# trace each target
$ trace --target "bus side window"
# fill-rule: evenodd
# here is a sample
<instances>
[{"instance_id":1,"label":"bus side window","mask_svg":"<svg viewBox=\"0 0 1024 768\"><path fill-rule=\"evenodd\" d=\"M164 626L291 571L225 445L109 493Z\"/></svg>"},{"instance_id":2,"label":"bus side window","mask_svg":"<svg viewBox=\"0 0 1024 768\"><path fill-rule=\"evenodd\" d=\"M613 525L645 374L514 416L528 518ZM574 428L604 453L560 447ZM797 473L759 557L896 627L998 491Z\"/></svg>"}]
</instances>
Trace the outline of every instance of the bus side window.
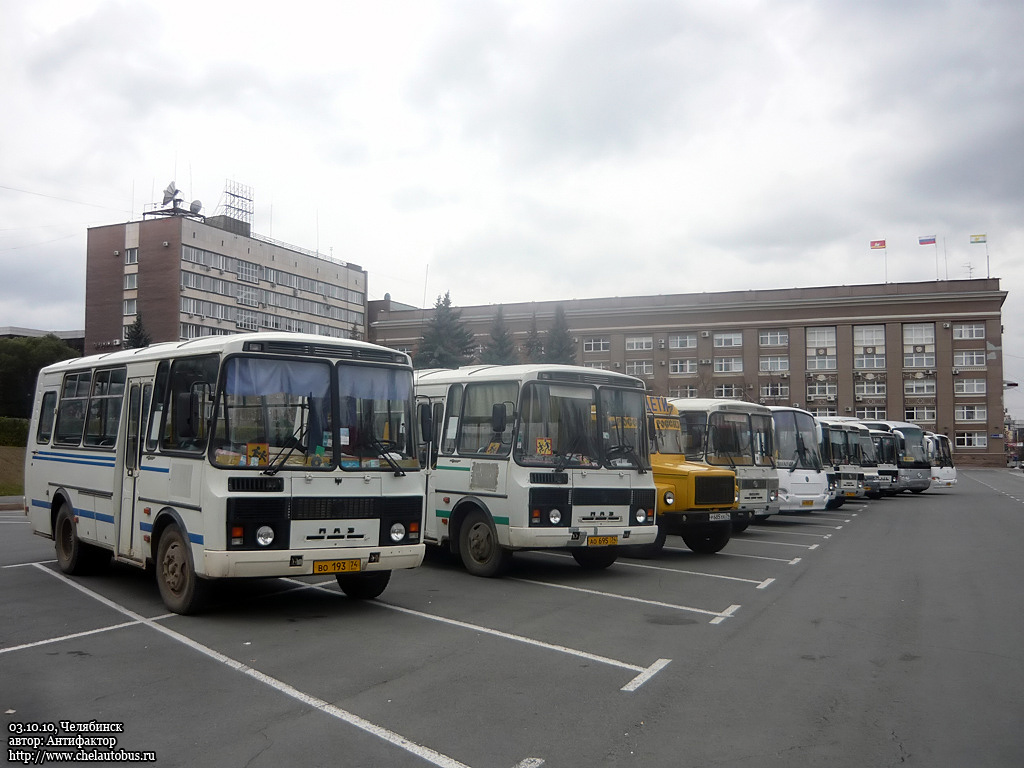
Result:
<instances>
[{"instance_id":1,"label":"bus side window","mask_svg":"<svg viewBox=\"0 0 1024 768\"><path fill-rule=\"evenodd\" d=\"M39 444L49 444L52 434L56 413L55 409L57 397L56 391L47 391L43 396L38 417L38 426L36 436L36 442Z\"/></svg>"},{"instance_id":2,"label":"bus side window","mask_svg":"<svg viewBox=\"0 0 1024 768\"><path fill-rule=\"evenodd\" d=\"M447 419L443 426L443 433L441 437L441 447L439 452L450 455L455 452L456 440L461 412L463 390L462 385L457 384L450 387L445 411ZM442 432L442 427L439 425L434 427L436 432Z\"/></svg>"}]
</instances>

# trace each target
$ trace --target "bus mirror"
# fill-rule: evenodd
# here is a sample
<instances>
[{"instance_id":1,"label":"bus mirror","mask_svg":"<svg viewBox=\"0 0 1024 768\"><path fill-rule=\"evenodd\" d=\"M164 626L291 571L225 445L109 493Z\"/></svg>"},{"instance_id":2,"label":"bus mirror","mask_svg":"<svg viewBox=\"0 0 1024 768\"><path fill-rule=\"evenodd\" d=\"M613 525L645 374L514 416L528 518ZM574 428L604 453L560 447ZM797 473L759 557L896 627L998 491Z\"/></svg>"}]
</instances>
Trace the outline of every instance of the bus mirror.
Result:
<instances>
[{"instance_id":1,"label":"bus mirror","mask_svg":"<svg viewBox=\"0 0 1024 768\"><path fill-rule=\"evenodd\" d=\"M492 405L491 427L494 433L499 434L504 433L507 422L506 408L504 403L496 403Z\"/></svg>"},{"instance_id":2,"label":"bus mirror","mask_svg":"<svg viewBox=\"0 0 1024 768\"><path fill-rule=\"evenodd\" d=\"M429 403L420 403L418 407L419 411L420 431L424 442L431 443L434 441L433 426L431 415L431 407Z\"/></svg>"}]
</instances>

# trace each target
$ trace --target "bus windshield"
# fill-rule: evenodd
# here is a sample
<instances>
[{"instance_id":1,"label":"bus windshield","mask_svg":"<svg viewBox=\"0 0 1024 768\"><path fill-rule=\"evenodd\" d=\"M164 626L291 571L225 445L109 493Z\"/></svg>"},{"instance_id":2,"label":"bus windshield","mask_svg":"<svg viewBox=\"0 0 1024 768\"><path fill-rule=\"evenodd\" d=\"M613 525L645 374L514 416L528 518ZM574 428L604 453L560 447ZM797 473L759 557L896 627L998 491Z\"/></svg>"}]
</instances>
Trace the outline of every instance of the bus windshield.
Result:
<instances>
[{"instance_id":1,"label":"bus windshield","mask_svg":"<svg viewBox=\"0 0 1024 768\"><path fill-rule=\"evenodd\" d=\"M680 420L678 416L659 415L654 418L654 432L651 443L653 453L672 455L685 455L686 451L684 434L680 425Z\"/></svg>"},{"instance_id":2,"label":"bus windshield","mask_svg":"<svg viewBox=\"0 0 1024 768\"><path fill-rule=\"evenodd\" d=\"M286 361L263 357L234 356L226 360L215 418L213 460L217 466L258 467L272 473L285 469L315 469L328 470L340 465L344 469L393 469L418 467L411 432L411 372L342 363L335 369L326 361ZM332 390L337 393L338 413L333 410Z\"/></svg>"},{"instance_id":3,"label":"bus windshield","mask_svg":"<svg viewBox=\"0 0 1024 768\"><path fill-rule=\"evenodd\" d=\"M736 466L753 464L753 444L749 414L718 411L710 413L708 420L707 449L707 460L709 464Z\"/></svg>"},{"instance_id":4,"label":"bus windshield","mask_svg":"<svg viewBox=\"0 0 1024 768\"><path fill-rule=\"evenodd\" d=\"M924 432L920 427L906 426L893 431L898 443L897 466L905 468L929 468L931 464L925 453L924 442Z\"/></svg>"},{"instance_id":5,"label":"bus windshield","mask_svg":"<svg viewBox=\"0 0 1024 768\"><path fill-rule=\"evenodd\" d=\"M890 434L876 434L872 436L872 440L875 446L877 459L880 464L896 465L896 455L895 438Z\"/></svg>"},{"instance_id":6,"label":"bus windshield","mask_svg":"<svg viewBox=\"0 0 1024 768\"><path fill-rule=\"evenodd\" d=\"M822 465L818 450L818 437L813 417L797 411L776 411L774 415L775 433L779 456L778 463L779 467L792 470L801 469L822 470Z\"/></svg>"},{"instance_id":7,"label":"bus windshield","mask_svg":"<svg viewBox=\"0 0 1024 768\"><path fill-rule=\"evenodd\" d=\"M860 434L858 440L860 446L862 459L861 460L861 466L870 467L878 466L878 460L876 456L875 446L869 434Z\"/></svg>"},{"instance_id":8,"label":"bus windshield","mask_svg":"<svg viewBox=\"0 0 1024 768\"><path fill-rule=\"evenodd\" d=\"M754 456L754 463L759 466L775 466L774 460L773 420L771 414L751 414L750 418L752 426L752 436Z\"/></svg>"},{"instance_id":9,"label":"bus windshield","mask_svg":"<svg viewBox=\"0 0 1024 768\"><path fill-rule=\"evenodd\" d=\"M679 421L681 428L683 444L683 452L688 460L695 461L704 461L705 439L707 429L708 417L704 412L682 412L679 417Z\"/></svg>"}]
</instances>

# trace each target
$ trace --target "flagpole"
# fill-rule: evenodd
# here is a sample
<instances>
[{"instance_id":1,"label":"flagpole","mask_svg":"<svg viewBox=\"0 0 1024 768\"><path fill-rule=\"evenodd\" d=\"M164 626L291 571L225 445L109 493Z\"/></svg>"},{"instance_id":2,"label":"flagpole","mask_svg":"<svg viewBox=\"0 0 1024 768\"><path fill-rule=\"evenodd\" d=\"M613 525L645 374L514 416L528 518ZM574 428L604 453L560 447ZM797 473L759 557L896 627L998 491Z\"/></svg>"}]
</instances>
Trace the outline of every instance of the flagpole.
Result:
<instances>
[{"instance_id":1,"label":"flagpole","mask_svg":"<svg viewBox=\"0 0 1024 768\"><path fill-rule=\"evenodd\" d=\"M933 242L935 257L936 281L940 281L939 266L937 248L937 241Z\"/></svg>"},{"instance_id":2,"label":"flagpole","mask_svg":"<svg viewBox=\"0 0 1024 768\"><path fill-rule=\"evenodd\" d=\"M948 257L946 247L946 239L944 235L943 240L943 251L944 255L945 275L945 279L948 280Z\"/></svg>"}]
</instances>

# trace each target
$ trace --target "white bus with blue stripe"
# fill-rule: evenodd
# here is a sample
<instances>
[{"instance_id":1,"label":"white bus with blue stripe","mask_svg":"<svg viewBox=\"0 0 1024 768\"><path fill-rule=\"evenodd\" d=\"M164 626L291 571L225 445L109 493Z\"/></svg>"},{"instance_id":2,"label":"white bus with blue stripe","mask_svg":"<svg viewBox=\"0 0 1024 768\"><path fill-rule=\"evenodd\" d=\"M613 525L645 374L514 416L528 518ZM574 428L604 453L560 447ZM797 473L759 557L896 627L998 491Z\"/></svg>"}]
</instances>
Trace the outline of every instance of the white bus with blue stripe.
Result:
<instances>
[{"instance_id":1,"label":"white bus with blue stripe","mask_svg":"<svg viewBox=\"0 0 1024 768\"><path fill-rule=\"evenodd\" d=\"M63 361L42 369L37 381L25 468L26 511L35 534L55 540L58 565L65 573L83 573L112 559L141 567L153 565L162 599L171 610L184 614L200 609L212 579L332 574L349 597L374 598L387 586L392 570L416 567L423 559L422 533L425 485L413 424L412 362L404 353L361 342L290 333L251 333L205 337Z\"/></svg>"}]
</instances>

